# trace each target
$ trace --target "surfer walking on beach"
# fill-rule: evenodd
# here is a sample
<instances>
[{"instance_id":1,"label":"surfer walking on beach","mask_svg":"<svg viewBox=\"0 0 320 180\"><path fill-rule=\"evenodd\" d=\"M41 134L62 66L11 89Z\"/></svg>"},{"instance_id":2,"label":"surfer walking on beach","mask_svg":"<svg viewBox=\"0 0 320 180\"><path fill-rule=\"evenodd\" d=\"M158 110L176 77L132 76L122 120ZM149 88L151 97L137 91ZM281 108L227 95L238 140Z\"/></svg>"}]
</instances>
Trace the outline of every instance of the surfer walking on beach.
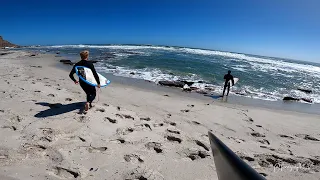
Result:
<instances>
[{"instance_id":1,"label":"surfer walking on beach","mask_svg":"<svg viewBox=\"0 0 320 180\"><path fill-rule=\"evenodd\" d=\"M230 79L232 82L232 87L234 84L234 79L232 75L231 76L231 72L232 71L228 70L228 74L225 74L224 76L225 82L224 86L223 93L222 97L224 97L226 88L227 88L227 92L226 96L228 96L230 89L231 84L230 86Z\"/></svg>"},{"instance_id":2,"label":"surfer walking on beach","mask_svg":"<svg viewBox=\"0 0 320 180\"><path fill-rule=\"evenodd\" d=\"M78 66L83 66L89 68L92 72L95 79L98 85L97 87L100 88L100 82L99 77L95 69L93 64L89 61L88 60L89 55L89 51L83 51L81 52L80 53L81 61L77 62L72 69L69 75L69 77L73 80L75 84L80 84L81 87L86 94L87 96L87 101L84 108L85 111L89 111L87 110L92 107L92 103L96 96L96 89L95 87L88 84L81 79L79 79L79 83L74 77L75 72L76 74L75 67Z\"/></svg>"}]
</instances>

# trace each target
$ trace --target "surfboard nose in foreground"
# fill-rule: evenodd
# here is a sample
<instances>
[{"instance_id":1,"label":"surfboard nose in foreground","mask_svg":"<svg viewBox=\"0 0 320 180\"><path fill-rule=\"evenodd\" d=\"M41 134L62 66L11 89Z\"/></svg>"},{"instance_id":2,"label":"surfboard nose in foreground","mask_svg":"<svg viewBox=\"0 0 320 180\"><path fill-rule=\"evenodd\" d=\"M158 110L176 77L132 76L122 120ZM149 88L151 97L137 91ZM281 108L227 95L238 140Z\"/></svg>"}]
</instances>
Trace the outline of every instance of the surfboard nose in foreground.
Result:
<instances>
[{"instance_id":1,"label":"surfboard nose in foreground","mask_svg":"<svg viewBox=\"0 0 320 180\"><path fill-rule=\"evenodd\" d=\"M241 159L221 141L214 135L210 132L208 132L211 147L213 155L216 168L217 175L219 180L266 180L265 178L247 164Z\"/></svg>"}]
</instances>

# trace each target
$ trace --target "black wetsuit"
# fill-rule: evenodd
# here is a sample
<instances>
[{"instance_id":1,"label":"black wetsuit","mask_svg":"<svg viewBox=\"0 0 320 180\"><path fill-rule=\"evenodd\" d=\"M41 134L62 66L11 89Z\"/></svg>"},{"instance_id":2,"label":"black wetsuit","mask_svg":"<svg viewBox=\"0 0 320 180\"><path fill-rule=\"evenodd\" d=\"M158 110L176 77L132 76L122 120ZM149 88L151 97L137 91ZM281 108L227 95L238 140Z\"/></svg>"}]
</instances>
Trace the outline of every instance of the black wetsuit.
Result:
<instances>
[{"instance_id":1,"label":"black wetsuit","mask_svg":"<svg viewBox=\"0 0 320 180\"><path fill-rule=\"evenodd\" d=\"M83 66L91 69L92 72L94 76L97 83L100 84L99 76L98 75L93 65L90 61L84 60L82 60L75 64L70 73L69 76L75 83L76 81L74 77L74 73L76 73L75 68L77 66ZM82 80L79 77L79 81L80 85L85 92L87 96L87 102L89 102L91 104L94 99L95 99L96 95L96 89L95 87L90 85L86 83Z\"/></svg>"},{"instance_id":2,"label":"black wetsuit","mask_svg":"<svg viewBox=\"0 0 320 180\"><path fill-rule=\"evenodd\" d=\"M232 75L231 74L227 74L224 76L225 82L223 92L223 96L224 96L226 88L228 88L227 91L227 97L228 95L230 90L230 86L231 86L229 82L231 79L232 83L232 87L234 84L234 79Z\"/></svg>"}]
</instances>

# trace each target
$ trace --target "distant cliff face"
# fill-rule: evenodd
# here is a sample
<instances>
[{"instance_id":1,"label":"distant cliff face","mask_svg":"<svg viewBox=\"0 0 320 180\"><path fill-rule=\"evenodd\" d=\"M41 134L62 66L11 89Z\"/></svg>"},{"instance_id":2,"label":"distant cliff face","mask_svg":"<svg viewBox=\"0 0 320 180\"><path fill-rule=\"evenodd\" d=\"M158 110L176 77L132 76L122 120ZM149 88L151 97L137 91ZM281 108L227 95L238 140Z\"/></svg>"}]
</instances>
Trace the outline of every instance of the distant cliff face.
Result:
<instances>
[{"instance_id":1,"label":"distant cliff face","mask_svg":"<svg viewBox=\"0 0 320 180\"><path fill-rule=\"evenodd\" d=\"M0 47L16 47L17 45L11 43L3 39L1 35L0 38Z\"/></svg>"}]
</instances>

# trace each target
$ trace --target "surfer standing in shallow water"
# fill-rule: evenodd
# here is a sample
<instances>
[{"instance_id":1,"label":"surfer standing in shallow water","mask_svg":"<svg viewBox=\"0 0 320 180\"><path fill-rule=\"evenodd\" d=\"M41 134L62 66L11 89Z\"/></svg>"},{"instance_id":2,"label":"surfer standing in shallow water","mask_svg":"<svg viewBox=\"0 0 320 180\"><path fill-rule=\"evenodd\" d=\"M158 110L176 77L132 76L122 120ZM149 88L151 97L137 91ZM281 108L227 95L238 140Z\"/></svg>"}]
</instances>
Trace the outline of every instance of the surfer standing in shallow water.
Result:
<instances>
[{"instance_id":1,"label":"surfer standing in shallow water","mask_svg":"<svg viewBox=\"0 0 320 180\"><path fill-rule=\"evenodd\" d=\"M226 88L227 88L227 92L226 96L228 96L230 89L231 84L230 86L230 79L232 82L232 87L234 84L234 79L232 75L231 76L231 72L229 69L228 74L225 74L224 76L225 82L224 86L223 93L222 97L224 97Z\"/></svg>"},{"instance_id":2,"label":"surfer standing in shallow water","mask_svg":"<svg viewBox=\"0 0 320 180\"><path fill-rule=\"evenodd\" d=\"M95 69L93 64L89 61L88 60L89 55L89 51L83 51L81 52L80 53L81 61L77 62L72 69L69 75L69 77L73 80L75 84L79 84L80 83L81 88L83 89L87 96L87 101L84 108L85 111L88 111L88 109L93 107L92 104L92 103L96 96L96 89L95 87L90 85L83 81L84 80L79 79L79 82L74 78L74 74L76 73L75 68L77 66L83 66L88 68L91 69L91 70L98 85L97 86L99 89L100 87L100 82L99 77Z\"/></svg>"}]
</instances>

